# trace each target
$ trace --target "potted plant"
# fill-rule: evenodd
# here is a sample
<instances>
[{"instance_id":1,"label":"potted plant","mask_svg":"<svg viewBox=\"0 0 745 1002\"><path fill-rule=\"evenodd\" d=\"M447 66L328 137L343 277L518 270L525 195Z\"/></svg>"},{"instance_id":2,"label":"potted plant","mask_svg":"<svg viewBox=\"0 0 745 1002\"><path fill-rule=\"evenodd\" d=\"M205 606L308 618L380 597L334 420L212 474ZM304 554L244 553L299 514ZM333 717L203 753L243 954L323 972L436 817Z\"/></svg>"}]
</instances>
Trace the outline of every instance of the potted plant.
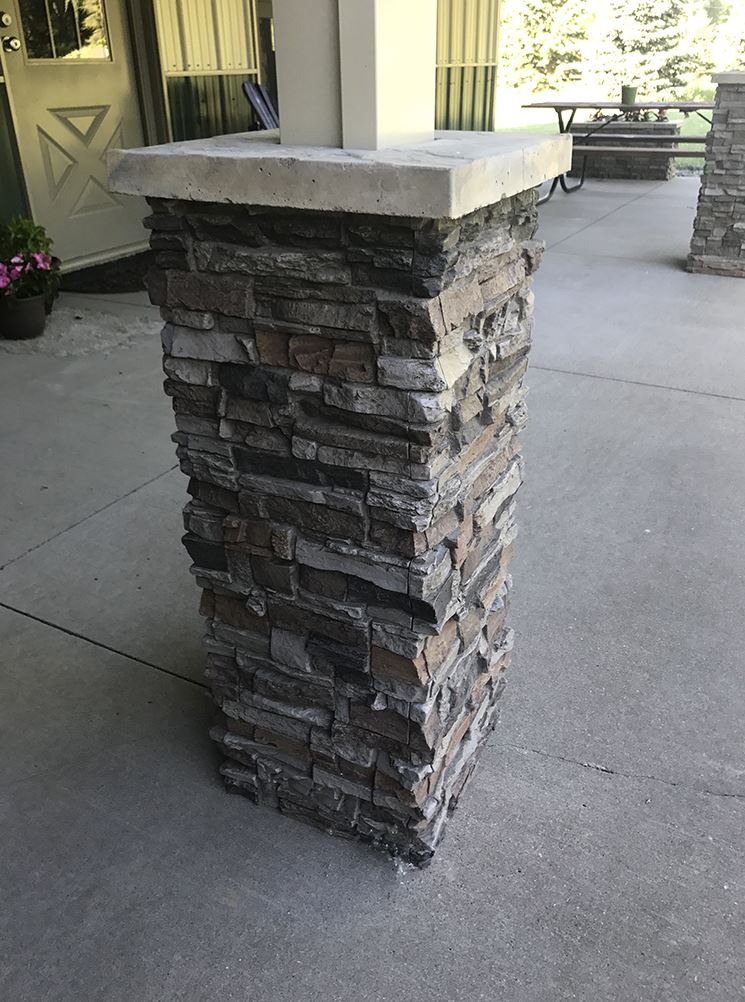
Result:
<instances>
[{"instance_id":1,"label":"potted plant","mask_svg":"<svg viewBox=\"0 0 745 1002\"><path fill-rule=\"evenodd\" d=\"M52 243L44 228L27 218L15 217L8 225L0 227L0 336L7 339L33 338L43 334L47 314L51 309L59 283L59 261L51 255Z\"/></svg>"},{"instance_id":2,"label":"potted plant","mask_svg":"<svg viewBox=\"0 0 745 1002\"><path fill-rule=\"evenodd\" d=\"M635 105L637 93L637 87L630 85L623 85L622 90L621 103L626 106L630 106Z\"/></svg>"}]
</instances>

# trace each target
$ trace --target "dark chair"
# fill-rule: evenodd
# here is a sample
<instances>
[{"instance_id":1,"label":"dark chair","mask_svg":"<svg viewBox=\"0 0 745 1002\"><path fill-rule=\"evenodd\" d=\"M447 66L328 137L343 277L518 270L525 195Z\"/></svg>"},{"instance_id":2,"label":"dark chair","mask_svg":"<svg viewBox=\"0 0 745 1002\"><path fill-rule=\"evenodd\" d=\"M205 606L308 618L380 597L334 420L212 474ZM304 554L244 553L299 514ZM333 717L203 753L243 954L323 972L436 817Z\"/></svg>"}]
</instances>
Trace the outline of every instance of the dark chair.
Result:
<instances>
[{"instance_id":1,"label":"dark chair","mask_svg":"<svg viewBox=\"0 0 745 1002\"><path fill-rule=\"evenodd\" d=\"M243 91L257 118L261 128L266 130L279 128L279 116L265 87L248 80L243 83Z\"/></svg>"}]
</instances>

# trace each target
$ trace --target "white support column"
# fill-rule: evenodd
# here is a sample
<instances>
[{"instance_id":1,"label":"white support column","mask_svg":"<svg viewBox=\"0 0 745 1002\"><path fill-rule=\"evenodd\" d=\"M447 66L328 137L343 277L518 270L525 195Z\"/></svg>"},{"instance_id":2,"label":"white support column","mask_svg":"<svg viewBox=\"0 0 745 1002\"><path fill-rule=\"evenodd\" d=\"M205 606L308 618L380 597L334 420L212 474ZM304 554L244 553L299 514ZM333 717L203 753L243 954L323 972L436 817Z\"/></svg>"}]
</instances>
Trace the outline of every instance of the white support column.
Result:
<instances>
[{"instance_id":1,"label":"white support column","mask_svg":"<svg viewBox=\"0 0 745 1002\"><path fill-rule=\"evenodd\" d=\"M341 95L339 61L339 33L337 0L273 0L276 45L277 78L280 118L280 134L282 144L338 147L342 146Z\"/></svg>"},{"instance_id":2,"label":"white support column","mask_svg":"<svg viewBox=\"0 0 745 1002\"><path fill-rule=\"evenodd\" d=\"M331 146L373 150L433 141L434 129L437 0L274 0L274 8L281 142L288 145Z\"/></svg>"},{"instance_id":3,"label":"white support column","mask_svg":"<svg viewBox=\"0 0 745 1002\"><path fill-rule=\"evenodd\" d=\"M429 142L434 136L437 0L338 0L340 41L343 143L345 148L374 149Z\"/></svg>"}]
</instances>

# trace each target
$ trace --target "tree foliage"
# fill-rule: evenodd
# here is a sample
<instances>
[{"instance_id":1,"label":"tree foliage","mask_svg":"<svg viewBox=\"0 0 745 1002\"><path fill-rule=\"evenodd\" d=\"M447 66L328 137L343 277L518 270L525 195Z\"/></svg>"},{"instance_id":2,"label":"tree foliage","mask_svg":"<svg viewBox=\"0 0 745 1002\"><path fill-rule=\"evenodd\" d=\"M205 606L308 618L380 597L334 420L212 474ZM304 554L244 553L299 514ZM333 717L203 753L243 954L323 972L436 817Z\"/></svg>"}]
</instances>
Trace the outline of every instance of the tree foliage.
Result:
<instances>
[{"instance_id":1,"label":"tree foliage","mask_svg":"<svg viewBox=\"0 0 745 1002\"><path fill-rule=\"evenodd\" d=\"M530 84L534 92L557 90L578 79L600 94L615 94L622 84L636 85L643 96L664 98L695 90L713 69L727 69L745 64L745 0L591 0L505 0L502 33L502 80L514 86Z\"/></svg>"},{"instance_id":2,"label":"tree foliage","mask_svg":"<svg viewBox=\"0 0 745 1002\"><path fill-rule=\"evenodd\" d=\"M638 0L634 3L627 0L612 0L610 41L612 50L622 58L615 63L627 82L642 85L651 81L660 90L666 91L685 86L687 76L698 68L701 59L697 50L685 51L682 44L685 33L684 23L688 7L693 7L689 0Z\"/></svg>"},{"instance_id":3,"label":"tree foliage","mask_svg":"<svg viewBox=\"0 0 745 1002\"><path fill-rule=\"evenodd\" d=\"M511 65L515 84L530 80L543 87L580 79L583 56L582 44L586 39L589 20L585 0L514 0L508 7L507 16L503 22L503 36L507 41L504 55Z\"/></svg>"}]
</instances>

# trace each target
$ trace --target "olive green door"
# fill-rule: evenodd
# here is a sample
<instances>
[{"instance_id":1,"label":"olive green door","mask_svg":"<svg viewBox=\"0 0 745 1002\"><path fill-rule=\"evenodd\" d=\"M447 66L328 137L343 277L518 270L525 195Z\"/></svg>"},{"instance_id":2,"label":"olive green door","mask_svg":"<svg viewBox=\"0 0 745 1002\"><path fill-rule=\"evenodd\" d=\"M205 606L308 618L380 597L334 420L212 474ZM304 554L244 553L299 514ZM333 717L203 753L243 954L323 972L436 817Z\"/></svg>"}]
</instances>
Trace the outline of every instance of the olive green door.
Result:
<instances>
[{"instance_id":1,"label":"olive green door","mask_svg":"<svg viewBox=\"0 0 745 1002\"><path fill-rule=\"evenodd\" d=\"M144 145L123 0L0 0L7 24L0 29L3 69L30 208L35 220L47 227L65 267L77 267L131 253L145 245L141 220L146 211L140 200L111 194L106 185L106 152L113 148Z\"/></svg>"},{"instance_id":2,"label":"olive green door","mask_svg":"<svg viewBox=\"0 0 745 1002\"><path fill-rule=\"evenodd\" d=\"M0 75L0 225L7 223L14 216L27 214L27 205L15 140L15 135L11 119L4 79Z\"/></svg>"}]
</instances>

